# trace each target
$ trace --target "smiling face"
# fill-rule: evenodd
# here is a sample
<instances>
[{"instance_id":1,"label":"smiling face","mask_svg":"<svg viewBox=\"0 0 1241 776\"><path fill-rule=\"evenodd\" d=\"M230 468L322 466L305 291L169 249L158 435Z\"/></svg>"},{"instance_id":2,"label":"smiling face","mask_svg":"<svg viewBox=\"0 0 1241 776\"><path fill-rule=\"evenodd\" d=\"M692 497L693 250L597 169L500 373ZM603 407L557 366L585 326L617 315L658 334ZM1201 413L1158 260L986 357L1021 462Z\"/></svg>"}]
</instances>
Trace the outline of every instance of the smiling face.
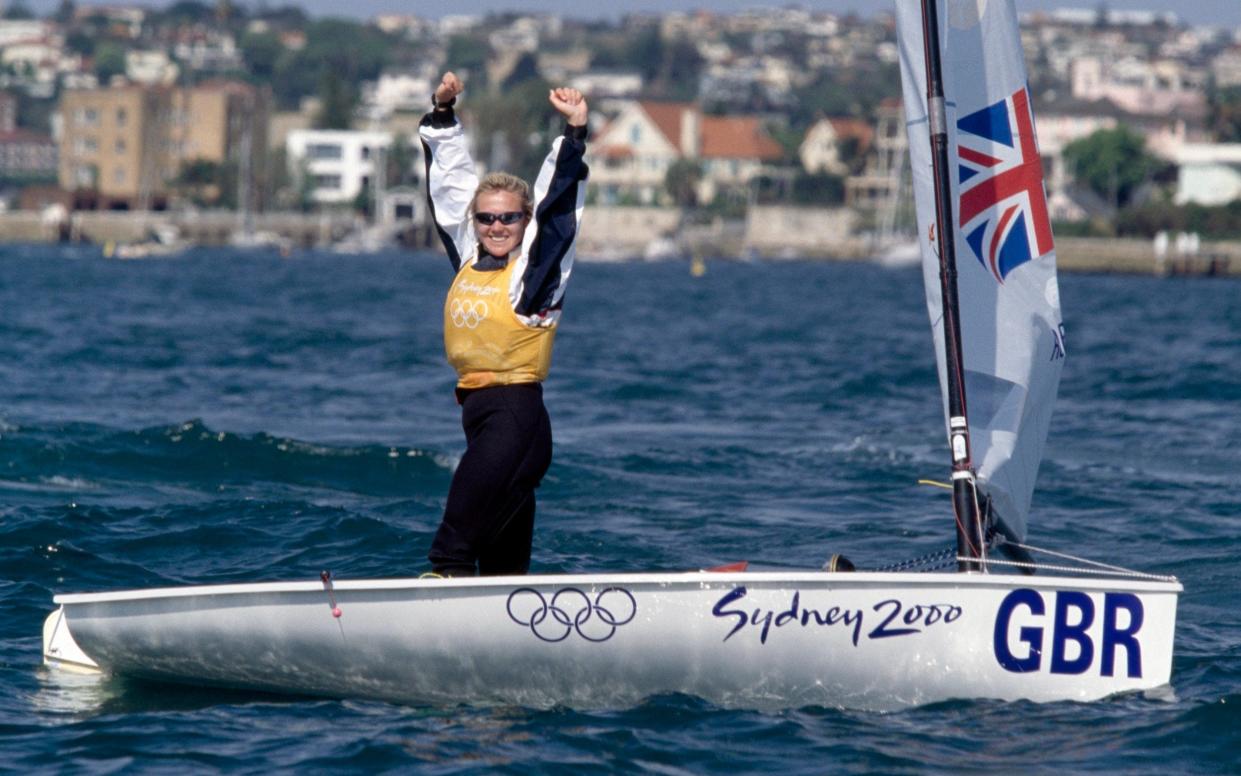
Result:
<instances>
[{"instance_id":1,"label":"smiling face","mask_svg":"<svg viewBox=\"0 0 1241 776\"><path fill-rule=\"evenodd\" d=\"M491 224L485 224L477 218L477 214L488 214L497 215L516 212L523 213L524 200L518 195L508 191L499 190L479 194L475 202L474 209L475 216L474 225L480 244L487 253L496 257L504 257L520 246L529 218L525 216L515 223L506 224L499 218L495 218Z\"/></svg>"}]
</instances>

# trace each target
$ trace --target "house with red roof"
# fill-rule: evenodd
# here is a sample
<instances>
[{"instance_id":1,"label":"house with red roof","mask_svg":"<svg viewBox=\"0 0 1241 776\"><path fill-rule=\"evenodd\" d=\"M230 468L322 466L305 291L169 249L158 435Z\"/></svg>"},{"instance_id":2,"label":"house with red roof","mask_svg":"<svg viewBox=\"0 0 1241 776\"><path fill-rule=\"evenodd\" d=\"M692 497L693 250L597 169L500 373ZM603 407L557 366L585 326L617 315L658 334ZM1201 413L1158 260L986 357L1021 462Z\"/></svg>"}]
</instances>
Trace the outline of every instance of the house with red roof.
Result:
<instances>
[{"instance_id":1,"label":"house with red roof","mask_svg":"<svg viewBox=\"0 0 1241 776\"><path fill-rule=\"evenodd\" d=\"M840 176L848 175L851 171L850 166L855 159L863 158L870 152L874 136L874 128L864 120L850 117L831 117L821 119L809 128L799 148L798 155L804 170L809 173L827 173Z\"/></svg>"},{"instance_id":2,"label":"house with red roof","mask_svg":"<svg viewBox=\"0 0 1241 776\"><path fill-rule=\"evenodd\" d=\"M670 200L664 181L670 167L681 159L696 162L701 172L698 193L699 202L710 202L721 190L743 188L764 169L779 162L784 154L782 147L768 135L757 116L707 116L693 103L634 101L625 103L615 118L600 130L587 148L587 159L591 166L591 180L601 202L608 204L660 204Z\"/></svg>"}]
</instances>

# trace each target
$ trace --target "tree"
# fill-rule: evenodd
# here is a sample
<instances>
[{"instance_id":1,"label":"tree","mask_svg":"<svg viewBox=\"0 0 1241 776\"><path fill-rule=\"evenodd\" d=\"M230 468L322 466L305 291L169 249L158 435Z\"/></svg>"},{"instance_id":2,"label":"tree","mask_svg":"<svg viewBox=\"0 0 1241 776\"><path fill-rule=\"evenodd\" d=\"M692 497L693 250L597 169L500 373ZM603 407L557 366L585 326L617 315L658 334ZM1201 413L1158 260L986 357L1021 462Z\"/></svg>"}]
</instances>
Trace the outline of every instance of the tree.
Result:
<instances>
[{"instance_id":1,"label":"tree","mask_svg":"<svg viewBox=\"0 0 1241 776\"><path fill-rule=\"evenodd\" d=\"M481 87L486 87L486 63L490 53L490 48L486 41L465 35L454 35L448 39L446 60L458 74L468 74L468 82L476 86L476 91L481 92Z\"/></svg>"},{"instance_id":2,"label":"tree","mask_svg":"<svg viewBox=\"0 0 1241 776\"><path fill-rule=\"evenodd\" d=\"M72 22L76 12L77 7L74 0L60 0L56 10L53 15L53 20L62 25L68 25Z\"/></svg>"},{"instance_id":3,"label":"tree","mask_svg":"<svg viewBox=\"0 0 1241 776\"><path fill-rule=\"evenodd\" d=\"M1241 88L1213 89L1209 99L1209 121L1217 142L1226 143L1232 143L1241 142Z\"/></svg>"},{"instance_id":4,"label":"tree","mask_svg":"<svg viewBox=\"0 0 1241 776\"><path fill-rule=\"evenodd\" d=\"M65 39L65 46L70 52L84 56L89 56L94 53L96 46L96 37L88 32L81 30L76 30L69 33Z\"/></svg>"},{"instance_id":5,"label":"tree","mask_svg":"<svg viewBox=\"0 0 1241 776\"><path fill-rule=\"evenodd\" d=\"M375 80L389 60L391 39L376 28L341 19L323 19L313 23L306 29L307 45L299 51L288 52L278 61L272 83L275 96L282 106L295 107L302 97L321 92L328 73L344 84L356 84L361 80Z\"/></svg>"},{"instance_id":6,"label":"tree","mask_svg":"<svg viewBox=\"0 0 1241 776\"><path fill-rule=\"evenodd\" d=\"M841 205L844 201L845 193L844 178L827 173L799 173L793 178L791 197L794 203L809 205Z\"/></svg>"},{"instance_id":7,"label":"tree","mask_svg":"<svg viewBox=\"0 0 1241 776\"><path fill-rule=\"evenodd\" d=\"M268 82L272 79L285 48L277 36L269 32L259 33L250 32L244 35L239 44L241 55L247 70L255 81Z\"/></svg>"},{"instance_id":8,"label":"tree","mask_svg":"<svg viewBox=\"0 0 1241 776\"><path fill-rule=\"evenodd\" d=\"M261 2L253 17L264 21L275 28L284 30L303 29L307 26L309 18L304 10L296 6L283 6L272 9L263 9Z\"/></svg>"},{"instance_id":9,"label":"tree","mask_svg":"<svg viewBox=\"0 0 1241 776\"><path fill-rule=\"evenodd\" d=\"M665 175L664 182L664 188L677 206L692 208L698 205L698 186L702 178L702 170L700 164L696 161L688 159L680 159L670 165Z\"/></svg>"},{"instance_id":10,"label":"tree","mask_svg":"<svg viewBox=\"0 0 1241 776\"><path fill-rule=\"evenodd\" d=\"M368 186L361 188L351 204L352 209L362 216L368 219L372 216L373 210L375 205L372 187Z\"/></svg>"},{"instance_id":11,"label":"tree","mask_svg":"<svg viewBox=\"0 0 1241 776\"><path fill-rule=\"evenodd\" d=\"M661 62L658 79L658 84L663 92L674 99L693 100L697 96L700 76L704 63L693 41L686 38L678 38L663 46Z\"/></svg>"},{"instance_id":12,"label":"tree","mask_svg":"<svg viewBox=\"0 0 1241 776\"><path fill-rule=\"evenodd\" d=\"M390 187L411 185L416 179L414 166L420 158L404 133L398 133L385 158L385 179Z\"/></svg>"},{"instance_id":13,"label":"tree","mask_svg":"<svg viewBox=\"0 0 1241 776\"><path fill-rule=\"evenodd\" d=\"M126 72L125 49L116 42L106 41L99 44L95 50L94 72L100 84L106 84L116 75L122 75Z\"/></svg>"},{"instance_id":14,"label":"tree","mask_svg":"<svg viewBox=\"0 0 1241 776\"><path fill-rule=\"evenodd\" d=\"M16 92L18 102L17 119L17 126L47 134L52 134L52 116L57 111L56 99L44 99L32 96L26 92Z\"/></svg>"},{"instance_id":15,"label":"tree","mask_svg":"<svg viewBox=\"0 0 1241 776\"><path fill-rule=\"evenodd\" d=\"M540 78L536 57L530 52L526 52L519 57L511 72L504 80L501 86L501 90L509 90L522 83Z\"/></svg>"},{"instance_id":16,"label":"tree","mask_svg":"<svg viewBox=\"0 0 1241 776\"><path fill-rule=\"evenodd\" d=\"M1144 137L1124 127L1098 131L1065 147L1064 155L1077 180L1104 199L1119 208L1129 205L1137 190L1161 171L1164 165L1145 151Z\"/></svg>"},{"instance_id":17,"label":"tree","mask_svg":"<svg viewBox=\"0 0 1241 776\"><path fill-rule=\"evenodd\" d=\"M160 16L161 20L175 24L187 23L210 24L215 18L215 10L208 4L194 0L180 0L168 7Z\"/></svg>"},{"instance_id":18,"label":"tree","mask_svg":"<svg viewBox=\"0 0 1241 776\"><path fill-rule=\"evenodd\" d=\"M239 172L237 163L233 161L217 162L208 159L196 158L183 162L176 179L176 185L193 201L198 205L236 209L238 204Z\"/></svg>"},{"instance_id":19,"label":"tree","mask_svg":"<svg viewBox=\"0 0 1241 776\"><path fill-rule=\"evenodd\" d=\"M495 95L485 95L476 91L468 104L472 124L477 127L475 135L484 145L482 158L496 158L505 160L504 164L512 173L532 181L538 172L551 140L550 134L557 134L563 129L563 122L548 102L549 83L541 78L533 78ZM497 152L491 145L498 142L505 145Z\"/></svg>"},{"instance_id":20,"label":"tree","mask_svg":"<svg viewBox=\"0 0 1241 776\"><path fill-rule=\"evenodd\" d=\"M3 11L2 18L6 20L31 20L36 18L32 10L19 0Z\"/></svg>"},{"instance_id":21,"label":"tree","mask_svg":"<svg viewBox=\"0 0 1241 776\"><path fill-rule=\"evenodd\" d=\"M350 85L332 70L324 74L320 89L321 109L315 120L315 128L339 130L351 128L356 98Z\"/></svg>"}]
</instances>

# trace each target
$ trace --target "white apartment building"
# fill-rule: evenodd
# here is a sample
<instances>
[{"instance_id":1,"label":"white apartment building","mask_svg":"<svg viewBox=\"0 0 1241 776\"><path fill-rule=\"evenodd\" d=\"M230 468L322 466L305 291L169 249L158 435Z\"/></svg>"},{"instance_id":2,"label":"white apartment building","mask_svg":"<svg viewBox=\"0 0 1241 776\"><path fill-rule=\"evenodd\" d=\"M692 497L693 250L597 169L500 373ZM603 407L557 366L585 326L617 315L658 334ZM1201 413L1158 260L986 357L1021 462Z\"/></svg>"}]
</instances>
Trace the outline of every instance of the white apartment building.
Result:
<instances>
[{"instance_id":1,"label":"white apartment building","mask_svg":"<svg viewBox=\"0 0 1241 776\"><path fill-rule=\"evenodd\" d=\"M308 175L312 199L321 205L351 204L362 191L376 186L377 162L384 157L384 153L394 142L390 132L298 129L290 132L286 140L286 152L291 174L296 180Z\"/></svg>"},{"instance_id":2,"label":"white apartment building","mask_svg":"<svg viewBox=\"0 0 1241 776\"><path fill-rule=\"evenodd\" d=\"M381 73L377 81L364 83L362 89L363 113L372 120L384 120L399 111L422 114L431 108L430 96L439 78L439 70L432 62L424 62L407 71Z\"/></svg>"},{"instance_id":3,"label":"white apartment building","mask_svg":"<svg viewBox=\"0 0 1241 776\"><path fill-rule=\"evenodd\" d=\"M1180 150L1177 161L1179 166L1177 192L1175 200L1178 204L1194 203L1209 206L1223 205L1241 198L1241 144L1185 144Z\"/></svg>"},{"instance_id":4,"label":"white apartment building","mask_svg":"<svg viewBox=\"0 0 1241 776\"><path fill-rule=\"evenodd\" d=\"M133 50L125 52L125 75L132 81L140 84L153 85L173 85L176 81L181 69L168 55L166 51L155 49L148 50Z\"/></svg>"}]
</instances>

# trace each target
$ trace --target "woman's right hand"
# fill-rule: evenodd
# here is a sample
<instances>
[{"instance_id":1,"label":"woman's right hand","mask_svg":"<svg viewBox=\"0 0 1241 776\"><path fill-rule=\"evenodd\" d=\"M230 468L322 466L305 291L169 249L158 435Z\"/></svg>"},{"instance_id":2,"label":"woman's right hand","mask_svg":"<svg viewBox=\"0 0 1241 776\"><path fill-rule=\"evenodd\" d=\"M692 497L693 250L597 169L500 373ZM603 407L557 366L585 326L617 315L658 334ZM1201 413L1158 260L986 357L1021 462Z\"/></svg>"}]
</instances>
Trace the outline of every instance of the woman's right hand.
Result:
<instances>
[{"instance_id":1,"label":"woman's right hand","mask_svg":"<svg viewBox=\"0 0 1241 776\"><path fill-rule=\"evenodd\" d=\"M444 105L452 100L464 90L462 81L451 71L447 71L442 77L440 84L436 87L434 95L436 105Z\"/></svg>"}]
</instances>

